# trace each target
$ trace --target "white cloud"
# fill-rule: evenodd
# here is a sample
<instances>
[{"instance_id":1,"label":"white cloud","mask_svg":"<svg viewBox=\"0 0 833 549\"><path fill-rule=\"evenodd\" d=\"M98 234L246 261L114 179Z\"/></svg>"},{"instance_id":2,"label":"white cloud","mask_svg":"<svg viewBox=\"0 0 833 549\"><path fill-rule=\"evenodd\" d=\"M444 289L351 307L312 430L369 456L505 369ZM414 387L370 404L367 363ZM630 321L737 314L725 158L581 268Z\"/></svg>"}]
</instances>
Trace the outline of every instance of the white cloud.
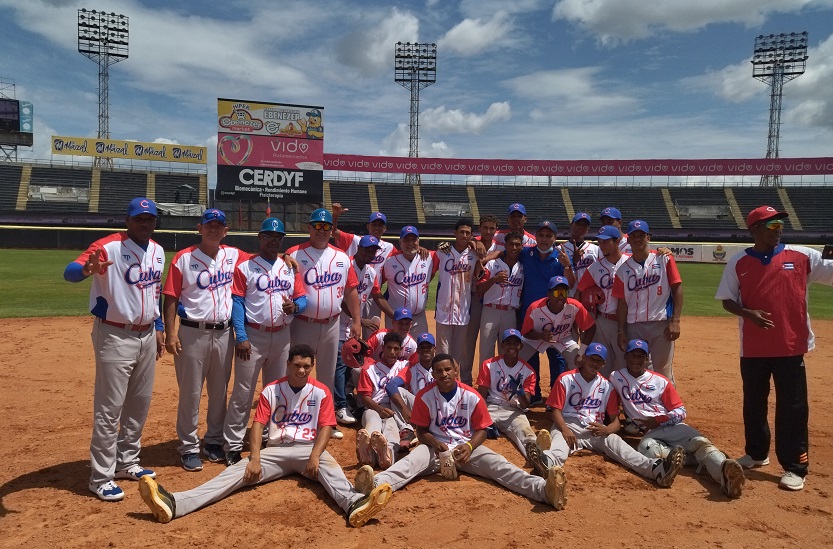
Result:
<instances>
[{"instance_id":1,"label":"white cloud","mask_svg":"<svg viewBox=\"0 0 833 549\"><path fill-rule=\"evenodd\" d=\"M659 31L666 30L681 32L695 31L716 23L739 23L749 27L759 26L771 15L779 13L793 13L804 9L833 5L831 0L701 0L694 2L681 2L677 0L655 0L648 2L641 0L559 0L553 8L553 19L577 23L595 35L599 41L605 44L614 44L647 37Z\"/></svg>"},{"instance_id":2,"label":"white cloud","mask_svg":"<svg viewBox=\"0 0 833 549\"><path fill-rule=\"evenodd\" d=\"M492 49L504 46L510 40L515 27L512 19L506 12L498 11L489 19L466 19L451 28L437 43L439 49L465 56L473 56Z\"/></svg>"},{"instance_id":3,"label":"white cloud","mask_svg":"<svg viewBox=\"0 0 833 549\"><path fill-rule=\"evenodd\" d=\"M359 70L362 75L369 76L391 70L393 63L394 46L396 42L417 42L419 33L419 20L409 13L403 13L394 8L390 14L378 20L365 17L362 26L357 28L341 39L337 49L337 58L341 63Z\"/></svg>"},{"instance_id":4,"label":"white cloud","mask_svg":"<svg viewBox=\"0 0 833 549\"><path fill-rule=\"evenodd\" d=\"M459 109L448 109L444 106L425 110L420 116L420 127L429 132L433 132L449 134L480 134L487 128L495 123L508 121L511 117L511 108L508 102L492 103L483 115L465 112Z\"/></svg>"},{"instance_id":5,"label":"white cloud","mask_svg":"<svg viewBox=\"0 0 833 549\"><path fill-rule=\"evenodd\" d=\"M460 4L460 11L465 17L469 18L486 17L497 12L518 13L528 13L544 9L550 5L549 0L515 0L511 1L503 0L462 0Z\"/></svg>"}]
</instances>

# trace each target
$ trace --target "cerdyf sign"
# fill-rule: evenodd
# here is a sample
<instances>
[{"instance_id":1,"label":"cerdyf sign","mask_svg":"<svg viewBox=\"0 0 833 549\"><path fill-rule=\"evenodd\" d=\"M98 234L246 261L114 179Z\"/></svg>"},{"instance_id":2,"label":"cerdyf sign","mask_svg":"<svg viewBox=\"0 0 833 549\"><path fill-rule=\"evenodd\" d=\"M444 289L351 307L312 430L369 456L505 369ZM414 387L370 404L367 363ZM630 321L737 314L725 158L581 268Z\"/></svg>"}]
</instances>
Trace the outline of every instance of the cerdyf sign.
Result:
<instances>
[{"instance_id":1,"label":"cerdyf sign","mask_svg":"<svg viewBox=\"0 0 833 549\"><path fill-rule=\"evenodd\" d=\"M253 200L266 200L305 203L323 203L323 172L319 170L297 170L240 166L218 165L217 170L217 178L216 199L221 200L248 199Z\"/></svg>"}]
</instances>

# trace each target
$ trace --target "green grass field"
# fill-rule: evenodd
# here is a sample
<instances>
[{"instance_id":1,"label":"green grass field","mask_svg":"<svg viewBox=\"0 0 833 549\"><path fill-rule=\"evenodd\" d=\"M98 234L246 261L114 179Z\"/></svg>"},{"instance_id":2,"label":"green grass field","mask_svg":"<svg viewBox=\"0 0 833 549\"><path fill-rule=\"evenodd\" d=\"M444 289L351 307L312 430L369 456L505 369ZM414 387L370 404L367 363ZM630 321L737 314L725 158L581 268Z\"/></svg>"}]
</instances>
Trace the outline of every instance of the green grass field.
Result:
<instances>
[{"instance_id":1,"label":"green grass field","mask_svg":"<svg viewBox=\"0 0 833 549\"><path fill-rule=\"evenodd\" d=\"M27 317L75 316L88 314L89 282L69 283L63 280L63 272L67 264L78 256L79 251L5 250L7 261L0 266L0 278L3 282L0 288L0 318ZM684 316L728 316L714 296L723 269L722 265L680 263L679 268L684 282L685 298ZM833 288L814 284L810 291L810 314L813 319L833 319ZM434 309L436 286L436 278L431 285L429 297L429 308Z\"/></svg>"}]
</instances>

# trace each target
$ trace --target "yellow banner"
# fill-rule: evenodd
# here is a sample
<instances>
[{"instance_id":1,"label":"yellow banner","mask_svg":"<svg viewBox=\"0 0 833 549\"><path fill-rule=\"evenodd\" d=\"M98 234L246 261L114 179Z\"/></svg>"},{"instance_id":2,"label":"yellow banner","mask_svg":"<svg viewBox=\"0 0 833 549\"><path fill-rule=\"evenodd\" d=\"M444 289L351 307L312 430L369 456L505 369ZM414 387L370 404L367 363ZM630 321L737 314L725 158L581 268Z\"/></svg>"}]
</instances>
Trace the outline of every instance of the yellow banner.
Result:
<instances>
[{"instance_id":1,"label":"yellow banner","mask_svg":"<svg viewBox=\"0 0 833 549\"><path fill-rule=\"evenodd\" d=\"M52 136L52 154L90 156L125 159L206 164L207 160L207 147L116 140L76 137Z\"/></svg>"}]
</instances>

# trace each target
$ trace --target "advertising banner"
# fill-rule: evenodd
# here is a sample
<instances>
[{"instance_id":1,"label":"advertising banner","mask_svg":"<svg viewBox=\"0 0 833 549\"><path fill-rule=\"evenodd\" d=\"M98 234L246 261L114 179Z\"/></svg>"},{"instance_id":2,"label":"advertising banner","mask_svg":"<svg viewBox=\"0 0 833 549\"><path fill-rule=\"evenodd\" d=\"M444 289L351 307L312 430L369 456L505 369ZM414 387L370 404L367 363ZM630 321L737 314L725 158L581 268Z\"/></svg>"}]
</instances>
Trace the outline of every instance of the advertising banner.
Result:
<instances>
[{"instance_id":1,"label":"advertising banner","mask_svg":"<svg viewBox=\"0 0 833 549\"><path fill-rule=\"evenodd\" d=\"M323 108L274 103L267 103L228 99L218 99L218 133L231 133L281 137L297 139L324 139Z\"/></svg>"},{"instance_id":2,"label":"advertising banner","mask_svg":"<svg viewBox=\"0 0 833 549\"><path fill-rule=\"evenodd\" d=\"M323 203L323 172L319 170L294 170L238 166L217 165L217 180L216 199L221 200L247 199L256 200L260 199L279 200L303 203Z\"/></svg>"},{"instance_id":3,"label":"advertising banner","mask_svg":"<svg viewBox=\"0 0 833 549\"><path fill-rule=\"evenodd\" d=\"M157 161L207 164L207 151L206 147L154 143L105 139L58 136L52 136L52 154L84 156L92 156L123 159Z\"/></svg>"},{"instance_id":4,"label":"advertising banner","mask_svg":"<svg viewBox=\"0 0 833 549\"><path fill-rule=\"evenodd\" d=\"M233 134L218 134L218 165L229 165L267 167L308 170L324 170L321 161L323 154L323 141L310 139L290 139L257 135Z\"/></svg>"}]
</instances>

